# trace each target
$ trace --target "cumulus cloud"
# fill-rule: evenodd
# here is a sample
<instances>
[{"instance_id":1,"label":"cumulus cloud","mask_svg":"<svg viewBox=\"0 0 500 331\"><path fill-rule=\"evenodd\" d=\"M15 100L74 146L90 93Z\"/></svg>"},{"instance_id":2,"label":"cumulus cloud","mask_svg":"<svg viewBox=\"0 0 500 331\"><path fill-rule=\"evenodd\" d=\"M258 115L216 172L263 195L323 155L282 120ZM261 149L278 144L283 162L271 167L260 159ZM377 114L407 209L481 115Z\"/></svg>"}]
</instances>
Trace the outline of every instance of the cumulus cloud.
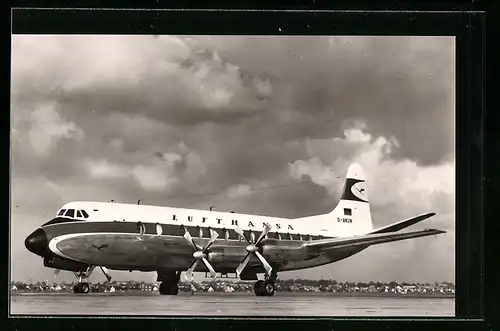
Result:
<instances>
[{"instance_id":1,"label":"cumulus cloud","mask_svg":"<svg viewBox=\"0 0 500 331\"><path fill-rule=\"evenodd\" d=\"M367 181L367 191L376 193L371 195L370 203L375 212L390 211L390 217L408 217L415 213L429 212L433 211L438 213L438 217L444 216L447 229L454 228L454 219L452 215L454 211L455 171L454 162L448 162L431 166L420 166L414 161L406 159L392 159L391 155L400 145L394 137L387 138L382 136L376 137L365 131L366 125L361 128L346 128L343 137L335 137L329 140L307 140L307 149L311 157L307 160L298 160L289 164L289 172L291 177L298 180L307 175L317 184L326 188L329 194L339 197L344 183L332 172L345 174L349 165L354 162L358 163L363 167ZM352 152L331 156L335 151L348 149ZM321 160L321 155L331 162L325 165Z\"/></svg>"},{"instance_id":2,"label":"cumulus cloud","mask_svg":"<svg viewBox=\"0 0 500 331\"><path fill-rule=\"evenodd\" d=\"M251 195L252 191L250 186L245 184L240 184L229 187L227 190L227 193L228 197L233 198L237 198L246 197L250 195Z\"/></svg>"},{"instance_id":3,"label":"cumulus cloud","mask_svg":"<svg viewBox=\"0 0 500 331\"><path fill-rule=\"evenodd\" d=\"M39 155L46 155L51 152L54 147L60 139L72 139L81 140L84 136L84 132L79 128L73 122L65 120L56 109L56 105L52 103L48 104L43 104L33 110L30 115L31 128L29 134L29 139L34 152Z\"/></svg>"}]
</instances>

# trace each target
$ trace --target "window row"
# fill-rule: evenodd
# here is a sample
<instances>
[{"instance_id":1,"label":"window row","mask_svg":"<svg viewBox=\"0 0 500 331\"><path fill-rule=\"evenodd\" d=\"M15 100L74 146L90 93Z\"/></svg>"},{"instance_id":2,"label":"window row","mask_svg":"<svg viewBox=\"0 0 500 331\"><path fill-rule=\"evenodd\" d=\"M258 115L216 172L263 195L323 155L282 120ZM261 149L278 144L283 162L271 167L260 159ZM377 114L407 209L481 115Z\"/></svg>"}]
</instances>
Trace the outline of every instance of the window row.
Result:
<instances>
[{"instance_id":1,"label":"window row","mask_svg":"<svg viewBox=\"0 0 500 331\"><path fill-rule=\"evenodd\" d=\"M180 225L176 225L145 223L138 222L137 229L139 233L153 234L177 236L183 236L186 228L193 238L210 238L211 234L209 228L197 227ZM305 241L321 239L324 237L320 235L318 236L306 234L295 234L280 232L269 232L266 238L282 240L292 240ZM217 228L213 228L219 235L220 239L245 241L233 229ZM257 240L262 232L263 231L257 231L245 230L244 233L245 237L251 241Z\"/></svg>"}]
</instances>

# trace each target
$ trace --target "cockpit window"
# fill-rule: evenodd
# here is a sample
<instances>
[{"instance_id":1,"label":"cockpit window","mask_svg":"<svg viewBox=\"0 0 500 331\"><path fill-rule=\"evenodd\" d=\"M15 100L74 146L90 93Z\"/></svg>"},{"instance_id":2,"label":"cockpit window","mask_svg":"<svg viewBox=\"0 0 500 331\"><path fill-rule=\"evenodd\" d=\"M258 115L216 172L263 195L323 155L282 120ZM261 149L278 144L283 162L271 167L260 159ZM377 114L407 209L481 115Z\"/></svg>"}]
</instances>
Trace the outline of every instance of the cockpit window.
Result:
<instances>
[{"instance_id":1,"label":"cockpit window","mask_svg":"<svg viewBox=\"0 0 500 331\"><path fill-rule=\"evenodd\" d=\"M68 217L74 217L74 209L68 209L66 212L65 216Z\"/></svg>"},{"instance_id":2,"label":"cockpit window","mask_svg":"<svg viewBox=\"0 0 500 331\"><path fill-rule=\"evenodd\" d=\"M66 210L67 209L63 209L59 211L58 216L62 216Z\"/></svg>"},{"instance_id":3,"label":"cockpit window","mask_svg":"<svg viewBox=\"0 0 500 331\"><path fill-rule=\"evenodd\" d=\"M80 211L78 209L77 213L77 217L82 218L83 217Z\"/></svg>"},{"instance_id":4,"label":"cockpit window","mask_svg":"<svg viewBox=\"0 0 500 331\"><path fill-rule=\"evenodd\" d=\"M81 214L82 213L84 218L88 218L89 216L88 214L85 210L81 210Z\"/></svg>"}]
</instances>

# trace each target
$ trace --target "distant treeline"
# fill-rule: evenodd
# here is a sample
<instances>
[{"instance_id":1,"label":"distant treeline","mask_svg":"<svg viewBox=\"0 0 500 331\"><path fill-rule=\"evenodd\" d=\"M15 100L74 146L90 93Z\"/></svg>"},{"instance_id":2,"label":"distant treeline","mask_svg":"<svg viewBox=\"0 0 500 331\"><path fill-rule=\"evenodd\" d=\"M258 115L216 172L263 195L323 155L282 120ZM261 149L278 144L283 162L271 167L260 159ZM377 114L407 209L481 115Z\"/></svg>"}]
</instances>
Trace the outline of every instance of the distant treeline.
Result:
<instances>
[{"instance_id":1,"label":"distant treeline","mask_svg":"<svg viewBox=\"0 0 500 331\"><path fill-rule=\"evenodd\" d=\"M303 279L290 279L284 280L278 279L275 284L283 287L294 286L328 287L333 286L337 287L356 288L366 288L373 287L378 288L385 287L394 288L399 286L404 287L437 287L455 288L454 284L450 282L418 283L392 281L388 282L371 281L369 282L339 282L335 280L328 279L330 280L323 279L319 280ZM128 280L130 281L93 282L93 285L104 285L117 287L126 286L126 287L139 288L145 286L153 286L157 282L151 282ZM77 282L55 282L50 284L46 281L38 281L35 283L27 283L19 281L16 281L11 283L11 287L15 287L20 290L28 287L32 288L41 286L45 287L58 284L65 285L72 285ZM231 284L235 285L240 284L246 284L250 282L237 280L228 281L223 278L215 280L215 284ZM212 284L212 281L204 281L200 282L193 282L192 285L203 284Z\"/></svg>"}]
</instances>

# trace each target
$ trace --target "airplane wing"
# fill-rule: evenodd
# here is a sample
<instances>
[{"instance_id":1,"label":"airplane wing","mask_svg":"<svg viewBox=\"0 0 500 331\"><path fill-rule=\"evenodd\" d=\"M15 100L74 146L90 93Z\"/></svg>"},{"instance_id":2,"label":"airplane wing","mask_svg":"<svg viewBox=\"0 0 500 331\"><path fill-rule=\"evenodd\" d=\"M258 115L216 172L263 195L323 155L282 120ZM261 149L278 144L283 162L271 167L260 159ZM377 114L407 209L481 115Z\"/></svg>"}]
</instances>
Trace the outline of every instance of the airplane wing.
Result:
<instances>
[{"instance_id":1,"label":"airplane wing","mask_svg":"<svg viewBox=\"0 0 500 331\"><path fill-rule=\"evenodd\" d=\"M446 231L434 229L425 229L425 230L403 233L381 233L364 235L342 238L336 238L316 240L306 243L305 246L324 250L325 249L351 248L363 246L367 246L403 240L413 238L421 237L446 233Z\"/></svg>"},{"instance_id":2,"label":"airplane wing","mask_svg":"<svg viewBox=\"0 0 500 331\"><path fill-rule=\"evenodd\" d=\"M371 234L383 233L392 232L398 231L402 229L410 226L436 215L436 213L428 213L400 221L383 227L375 230L376 231L371 232Z\"/></svg>"}]
</instances>

